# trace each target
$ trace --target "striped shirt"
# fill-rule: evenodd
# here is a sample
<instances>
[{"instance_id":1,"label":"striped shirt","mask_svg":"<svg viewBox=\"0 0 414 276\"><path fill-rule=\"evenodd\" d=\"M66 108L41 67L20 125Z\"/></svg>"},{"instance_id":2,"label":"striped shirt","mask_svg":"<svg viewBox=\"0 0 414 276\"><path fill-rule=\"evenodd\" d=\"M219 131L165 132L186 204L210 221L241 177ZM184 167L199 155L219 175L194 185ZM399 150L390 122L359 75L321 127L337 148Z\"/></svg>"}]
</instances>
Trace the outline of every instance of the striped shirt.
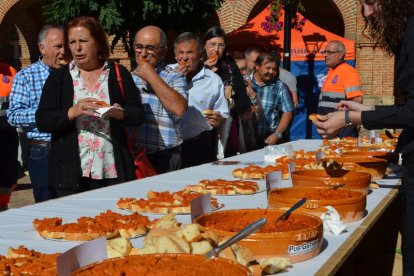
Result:
<instances>
[{"instance_id":1,"label":"striped shirt","mask_svg":"<svg viewBox=\"0 0 414 276\"><path fill-rule=\"evenodd\" d=\"M270 133L275 131L279 124L281 117L282 113L290 112L294 110L292 99L288 90L286 86L283 82L276 78L262 85L257 84L256 80L253 77L252 82L252 86L255 91L258 95L261 100L264 115L258 125L258 135L261 137L268 135Z\"/></svg>"},{"instance_id":2,"label":"striped shirt","mask_svg":"<svg viewBox=\"0 0 414 276\"><path fill-rule=\"evenodd\" d=\"M138 129L138 144L146 148L147 153L152 153L161 151L180 145L183 141L183 137L181 121L182 118L174 115L165 109L157 96L146 82L136 75L132 74L134 82L140 92L145 114L145 122ZM157 72L167 85L176 91L186 99L187 99L186 82L184 75L183 75L169 67L168 66L164 68L159 65Z\"/></svg>"},{"instance_id":3,"label":"striped shirt","mask_svg":"<svg viewBox=\"0 0 414 276\"><path fill-rule=\"evenodd\" d=\"M318 114L326 114L332 112L336 110L336 106L340 101L345 99L349 100L356 97L362 96L361 86L358 73L352 66L344 62L343 62L333 68L329 68L329 69L320 93L318 107Z\"/></svg>"},{"instance_id":4,"label":"striped shirt","mask_svg":"<svg viewBox=\"0 0 414 276\"><path fill-rule=\"evenodd\" d=\"M7 111L8 120L9 124L17 128L22 128L26 133L29 139L50 141L51 137L51 133L42 133L37 130L35 120L35 114L37 110L41 96L43 86L49 75L51 69L41 61L39 61L23 69L17 73L14 79L10 96L10 103L9 108Z\"/></svg>"}]
</instances>

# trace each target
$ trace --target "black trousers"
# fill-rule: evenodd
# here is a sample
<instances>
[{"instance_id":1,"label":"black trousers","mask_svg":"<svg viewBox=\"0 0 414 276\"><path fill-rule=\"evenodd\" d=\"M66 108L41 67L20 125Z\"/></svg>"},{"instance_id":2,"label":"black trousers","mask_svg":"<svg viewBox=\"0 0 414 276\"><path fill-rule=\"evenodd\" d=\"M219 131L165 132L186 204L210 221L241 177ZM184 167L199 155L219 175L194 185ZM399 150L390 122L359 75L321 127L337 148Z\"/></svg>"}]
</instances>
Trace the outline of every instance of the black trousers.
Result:
<instances>
[{"instance_id":1,"label":"black trousers","mask_svg":"<svg viewBox=\"0 0 414 276\"><path fill-rule=\"evenodd\" d=\"M414 275L414 152L406 154L402 154L403 164L403 172L402 185L400 189L400 193L402 198L402 209L403 215L402 226L402 243L403 265L403 275L408 276Z\"/></svg>"},{"instance_id":2,"label":"black trousers","mask_svg":"<svg viewBox=\"0 0 414 276\"><path fill-rule=\"evenodd\" d=\"M182 148L183 168L204 164L205 163L210 163L217 160L217 135L215 129L211 131L205 131L194 137L184 141Z\"/></svg>"},{"instance_id":3,"label":"black trousers","mask_svg":"<svg viewBox=\"0 0 414 276\"><path fill-rule=\"evenodd\" d=\"M181 169L182 165L182 151L181 146L177 146L177 147L170 148L165 150L149 154L147 156L155 170L156 170L158 174L160 174Z\"/></svg>"},{"instance_id":4,"label":"black trousers","mask_svg":"<svg viewBox=\"0 0 414 276\"><path fill-rule=\"evenodd\" d=\"M18 161L18 142L19 144L18 135L16 129L12 127L5 121L5 117L2 117L2 122L0 122L0 182L0 186L8 188L17 183Z\"/></svg>"}]
</instances>

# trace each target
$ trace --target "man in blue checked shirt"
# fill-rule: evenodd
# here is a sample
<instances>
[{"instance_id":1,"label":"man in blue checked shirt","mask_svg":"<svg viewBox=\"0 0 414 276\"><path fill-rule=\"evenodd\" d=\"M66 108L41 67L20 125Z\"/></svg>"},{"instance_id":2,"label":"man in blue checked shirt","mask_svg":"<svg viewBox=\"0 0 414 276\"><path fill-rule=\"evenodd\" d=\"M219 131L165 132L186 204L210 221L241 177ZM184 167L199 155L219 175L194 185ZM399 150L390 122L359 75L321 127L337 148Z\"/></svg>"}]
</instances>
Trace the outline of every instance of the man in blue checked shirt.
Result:
<instances>
[{"instance_id":1,"label":"man in blue checked shirt","mask_svg":"<svg viewBox=\"0 0 414 276\"><path fill-rule=\"evenodd\" d=\"M258 146L271 145L282 142L282 134L287 129L292 118L292 113L294 109L293 101L287 88L283 82L278 79L278 69L275 57L274 57L268 53L261 53L257 58L255 64L255 72L253 73L251 82L253 90L256 92L262 103L263 111L263 115L257 127L258 137L257 141Z\"/></svg>"},{"instance_id":2,"label":"man in blue checked shirt","mask_svg":"<svg viewBox=\"0 0 414 276\"><path fill-rule=\"evenodd\" d=\"M51 136L49 133L41 133L36 129L35 116L41 96L43 86L51 70L59 68L64 60L63 39L63 31L60 27L47 25L42 28L38 36L38 45L41 56L38 62L34 63L17 73L14 79L10 96L10 104L7 112L8 122L13 126L17 128L22 128L31 142L29 165L29 172L33 189L34 198L36 203L50 199L52 196L48 187L48 160Z\"/></svg>"},{"instance_id":3,"label":"man in blue checked shirt","mask_svg":"<svg viewBox=\"0 0 414 276\"><path fill-rule=\"evenodd\" d=\"M155 26L148 26L139 30L136 34L134 42L135 58L138 65L136 69L132 72L133 79L141 94L142 103L144 107L145 115L145 121L138 129L138 134L136 138L135 144L145 147L149 159L158 173L162 173L179 169L182 167L181 147L183 136L181 123L181 119L187 108L187 94L185 89L186 83L185 76L169 67L163 65L164 59L167 52L167 39L165 33L159 28ZM132 135L132 141L134 141L134 135Z\"/></svg>"}]
</instances>

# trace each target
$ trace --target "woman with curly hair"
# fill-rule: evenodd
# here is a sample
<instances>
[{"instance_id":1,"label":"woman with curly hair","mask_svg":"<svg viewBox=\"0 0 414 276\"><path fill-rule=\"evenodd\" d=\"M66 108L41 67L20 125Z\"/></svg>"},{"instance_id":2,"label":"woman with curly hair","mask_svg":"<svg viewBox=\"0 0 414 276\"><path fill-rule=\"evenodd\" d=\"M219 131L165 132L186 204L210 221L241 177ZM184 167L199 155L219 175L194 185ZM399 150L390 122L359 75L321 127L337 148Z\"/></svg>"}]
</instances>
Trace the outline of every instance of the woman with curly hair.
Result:
<instances>
[{"instance_id":1,"label":"woman with curly hair","mask_svg":"<svg viewBox=\"0 0 414 276\"><path fill-rule=\"evenodd\" d=\"M337 107L340 111L318 116L319 120L313 123L318 127L318 132L324 137L331 137L344 127L351 124L361 124L367 129L403 128L396 151L402 153L402 168L403 172L402 185L400 191L402 197L403 209L402 247L403 259L403 269L404 275L414 275L414 154L414 35L414 0L360 0L365 21L371 37L377 45L383 47L388 54L394 55L396 59L395 72L395 78L402 94L408 96L405 105L399 106L367 106L350 101L341 101Z\"/></svg>"}]
</instances>

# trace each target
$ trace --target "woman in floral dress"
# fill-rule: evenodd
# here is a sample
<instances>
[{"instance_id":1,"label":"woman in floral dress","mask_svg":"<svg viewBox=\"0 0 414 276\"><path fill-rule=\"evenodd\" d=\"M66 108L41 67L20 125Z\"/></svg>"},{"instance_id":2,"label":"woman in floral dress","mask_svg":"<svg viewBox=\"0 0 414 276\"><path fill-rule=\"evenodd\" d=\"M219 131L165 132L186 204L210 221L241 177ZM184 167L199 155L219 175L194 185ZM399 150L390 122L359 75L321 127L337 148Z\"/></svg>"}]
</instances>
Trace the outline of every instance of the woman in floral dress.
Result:
<instances>
[{"instance_id":1,"label":"woman in floral dress","mask_svg":"<svg viewBox=\"0 0 414 276\"><path fill-rule=\"evenodd\" d=\"M134 167L132 158L125 135L125 126L137 126L143 122L144 115L139 94L128 71L122 65L118 66L121 80L117 79L115 64L107 60L109 56L109 47L105 33L102 27L96 19L89 17L78 17L68 23L65 29L65 54L71 60L69 64L51 73L44 86L38 110L36 114L36 123L39 131L52 133L52 140L49 161L49 178L51 187L57 197L98 188L135 179ZM103 116L96 111L103 106L112 106ZM120 81L124 91L121 93Z\"/></svg>"}]
</instances>

